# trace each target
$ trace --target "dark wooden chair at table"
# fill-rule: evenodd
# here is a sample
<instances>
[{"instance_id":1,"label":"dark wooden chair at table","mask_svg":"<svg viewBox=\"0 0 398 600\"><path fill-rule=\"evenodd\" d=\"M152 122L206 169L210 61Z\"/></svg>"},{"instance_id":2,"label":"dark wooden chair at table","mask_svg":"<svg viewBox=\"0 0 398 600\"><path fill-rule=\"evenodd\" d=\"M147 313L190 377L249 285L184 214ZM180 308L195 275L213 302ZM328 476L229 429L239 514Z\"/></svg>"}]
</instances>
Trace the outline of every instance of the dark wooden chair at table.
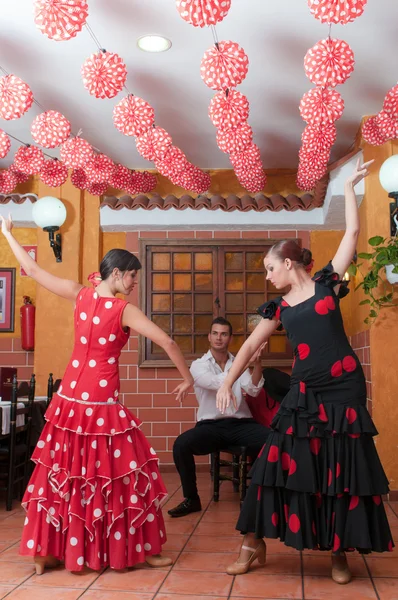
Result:
<instances>
[{"instance_id":1,"label":"dark wooden chair at table","mask_svg":"<svg viewBox=\"0 0 398 600\"><path fill-rule=\"evenodd\" d=\"M35 375L32 374L29 387L28 400L22 406L18 407L18 386L16 374L14 375L12 387L11 407L10 414L10 433L1 436L3 444L0 448L0 482L5 482L0 485L0 489L6 492L6 507L7 511L12 510L12 502L15 495L15 490L18 489L19 497L22 498L27 482L28 476L28 468L30 456L30 442L33 406L35 391Z\"/></svg>"}]
</instances>

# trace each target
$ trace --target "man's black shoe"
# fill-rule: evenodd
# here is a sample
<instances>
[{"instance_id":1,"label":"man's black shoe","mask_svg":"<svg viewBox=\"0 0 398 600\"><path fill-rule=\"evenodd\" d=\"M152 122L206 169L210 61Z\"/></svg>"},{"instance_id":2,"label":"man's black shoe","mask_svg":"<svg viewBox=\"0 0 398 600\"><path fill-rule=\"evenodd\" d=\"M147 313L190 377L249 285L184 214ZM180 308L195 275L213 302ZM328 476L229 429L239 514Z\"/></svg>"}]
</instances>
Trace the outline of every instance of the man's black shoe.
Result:
<instances>
[{"instance_id":1,"label":"man's black shoe","mask_svg":"<svg viewBox=\"0 0 398 600\"><path fill-rule=\"evenodd\" d=\"M194 499L187 498L174 508L168 511L168 514L172 517L176 518L177 517L182 517L194 512L198 512L202 510L200 499L199 497Z\"/></svg>"}]
</instances>

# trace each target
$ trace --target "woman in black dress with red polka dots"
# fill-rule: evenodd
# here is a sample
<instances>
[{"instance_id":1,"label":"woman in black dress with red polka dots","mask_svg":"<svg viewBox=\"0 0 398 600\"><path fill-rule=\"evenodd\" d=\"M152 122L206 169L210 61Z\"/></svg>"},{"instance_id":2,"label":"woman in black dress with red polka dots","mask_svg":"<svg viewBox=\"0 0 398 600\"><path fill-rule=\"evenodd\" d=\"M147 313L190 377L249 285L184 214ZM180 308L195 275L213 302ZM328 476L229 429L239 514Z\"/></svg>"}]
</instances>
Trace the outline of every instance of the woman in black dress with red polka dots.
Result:
<instances>
[{"instance_id":1,"label":"woman in black dress with red polka dots","mask_svg":"<svg viewBox=\"0 0 398 600\"><path fill-rule=\"evenodd\" d=\"M334 259L311 279L306 270L311 261L311 252L301 249L293 240L280 242L273 246L264 261L268 279L279 289L291 285L288 293L261 306L259 312L263 319L242 347L217 397L218 408L223 411L234 400L231 386L256 349L273 333L281 322L286 331L295 355L290 389L272 423L272 431L252 470L252 480L236 527L245 535L239 559L226 570L230 575L246 573L255 559L265 564L266 547L262 537L279 538L287 545L302 550L306 548L332 551L332 577L338 583L347 583L352 579L344 552L356 549L362 553L392 551L393 543L381 496L388 493L388 483L374 445L373 437L378 433L366 409L366 385L361 365L346 336L339 307L340 299L349 292L341 279L354 255L359 229L359 220L354 185L366 175L369 164L358 164L356 170L346 183L346 231Z\"/></svg>"}]
</instances>

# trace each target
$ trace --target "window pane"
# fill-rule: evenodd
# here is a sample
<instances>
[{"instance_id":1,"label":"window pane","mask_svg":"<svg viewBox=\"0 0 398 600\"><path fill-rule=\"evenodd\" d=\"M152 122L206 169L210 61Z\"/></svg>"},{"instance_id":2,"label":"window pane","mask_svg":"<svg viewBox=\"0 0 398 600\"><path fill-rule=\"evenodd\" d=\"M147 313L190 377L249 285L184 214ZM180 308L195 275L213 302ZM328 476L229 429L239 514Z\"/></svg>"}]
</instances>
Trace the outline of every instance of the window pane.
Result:
<instances>
[{"instance_id":1,"label":"window pane","mask_svg":"<svg viewBox=\"0 0 398 600\"><path fill-rule=\"evenodd\" d=\"M213 311L213 295L211 294L196 294L194 300L195 311L198 312L198 311L202 312Z\"/></svg>"},{"instance_id":2,"label":"window pane","mask_svg":"<svg viewBox=\"0 0 398 600\"><path fill-rule=\"evenodd\" d=\"M169 291L170 289L170 274L153 274L152 279L152 289L156 291Z\"/></svg>"},{"instance_id":3,"label":"window pane","mask_svg":"<svg viewBox=\"0 0 398 600\"><path fill-rule=\"evenodd\" d=\"M201 332L203 331L207 333L210 331L211 324L213 320L213 316L214 315L211 314L207 315L195 315L195 321L194 319L195 327L195 332Z\"/></svg>"},{"instance_id":4,"label":"window pane","mask_svg":"<svg viewBox=\"0 0 398 600\"><path fill-rule=\"evenodd\" d=\"M247 270L258 269L262 269L264 272L264 262L263 264L264 257L264 253L262 252L247 252L246 255L246 268Z\"/></svg>"},{"instance_id":5,"label":"window pane","mask_svg":"<svg viewBox=\"0 0 398 600\"><path fill-rule=\"evenodd\" d=\"M192 331L192 316L190 315L175 315L174 318L174 332L185 333L191 333Z\"/></svg>"},{"instance_id":6,"label":"window pane","mask_svg":"<svg viewBox=\"0 0 398 600\"><path fill-rule=\"evenodd\" d=\"M243 294L233 293L226 293L225 297L226 305L226 310L229 311L243 311L244 307L244 298Z\"/></svg>"},{"instance_id":7,"label":"window pane","mask_svg":"<svg viewBox=\"0 0 398 600\"><path fill-rule=\"evenodd\" d=\"M225 255L225 269L228 270L233 270L238 269L243 270L243 253L241 252L226 252Z\"/></svg>"},{"instance_id":8,"label":"window pane","mask_svg":"<svg viewBox=\"0 0 398 600\"><path fill-rule=\"evenodd\" d=\"M151 352L154 354L160 354L165 357L166 355L166 354L162 348L156 344L152 342L151 347Z\"/></svg>"},{"instance_id":9,"label":"window pane","mask_svg":"<svg viewBox=\"0 0 398 600\"><path fill-rule=\"evenodd\" d=\"M212 290L213 288L213 278L212 273L196 273L195 276L195 290L201 291L201 290L205 291Z\"/></svg>"},{"instance_id":10,"label":"window pane","mask_svg":"<svg viewBox=\"0 0 398 600\"><path fill-rule=\"evenodd\" d=\"M237 333L244 333L245 329L244 316L242 315L227 314L226 319L231 322L234 334Z\"/></svg>"},{"instance_id":11,"label":"window pane","mask_svg":"<svg viewBox=\"0 0 398 600\"><path fill-rule=\"evenodd\" d=\"M173 290L191 291L192 287L192 283L191 274L173 274Z\"/></svg>"},{"instance_id":12,"label":"window pane","mask_svg":"<svg viewBox=\"0 0 398 600\"><path fill-rule=\"evenodd\" d=\"M228 272L225 276L225 286L226 290L232 291L236 290L237 291L243 290L244 289L243 282L243 274L236 273L232 273L228 274Z\"/></svg>"},{"instance_id":13,"label":"window pane","mask_svg":"<svg viewBox=\"0 0 398 600\"><path fill-rule=\"evenodd\" d=\"M274 353L285 353L286 351L286 340L285 336L279 335L274 335L270 337L269 342L269 352Z\"/></svg>"},{"instance_id":14,"label":"window pane","mask_svg":"<svg viewBox=\"0 0 398 600\"><path fill-rule=\"evenodd\" d=\"M153 253L152 258L152 266L153 270L170 270L170 254L168 253Z\"/></svg>"},{"instance_id":15,"label":"window pane","mask_svg":"<svg viewBox=\"0 0 398 600\"><path fill-rule=\"evenodd\" d=\"M174 294L173 297L173 309L176 311L180 311L182 310L187 311L191 311L192 295L190 294Z\"/></svg>"},{"instance_id":16,"label":"window pane","mask_svg":"<svg viewBox=\"0 0 398 600\"><path fill-rule=\"evenodd\" d=\"M152 294L152 310L155 311L170 311L171 306L170 301L170 295L168 294Z\"/></svg>"},{"instance_id":17,"label":"window pane","mask_svg":"<svg viewBox=\"0 0 398 600\"><path fill-rule=\"evenodd\" d=\"M250 311L256 311L258 307L262 305L265 301L265 299L264 294L247 294L246 300L247 306L247 310Z\"/></svg>"},{"instance_id":18,"label":"window pane","mask_svg":"<svg viewBox=\"0 0 398 600\"><path fill-rule=\"evenodd\" d=\"M251 314L247 315L247 330L250 334L253 331L262 318L260 315L256 314Z\"/></svg>"},{"instance_id":19,"label":"window pane","mask_svg":"<svg viewBox=\"0 0 398 600\"><path fill-rule=\"evenodd\" d=\"M191 270L192 266L191 253L174 253L173 256L173 264L174 270Z\"/></svg>"},{"instance_id":20,"label":"window pane","mask_svg":"<svg viewBox=\"0 0 398 600\"><path fill-rule=\"evenodd\" d=\"M212 253L195 253L194 258L195 270L212 270L213 268L213 257Z\"/></svg>"},{"instance_id":21,"label":"window pane","mask_svg":"<svg viewBox=\"0 0 398 600\"><path fill-rule=\"evenodd\" d=\"M167 333L170 333L170 315L153 315L152 318L153 322L158 326L164 331Z\"/></svg>"},{"instance_id":22,"label":"window pane","mask_svg":"<svg viewBox=\"0 0 398 600\"><path fill-rule=\"evenodd\" d=\"M234 354L236 354L237 353L244 342L245 341L245 337L244 336L234 335L232 339L232 341L229 347L229 351Z\"/></svg>"},{"instance_id":23,"label":"window pane","mask_svg":"<svg viewBox=\"0 0 398 600\"><path fill-rule=\"evenodd\" d=\"M191 354L192 352L192 339L190 335L189 336L177 335L173 335L174 340L178 345L181 351L186 354Z\"/></svg>"},{"instance_id":24,"label":"window pane","mask_svg":"<svg viewBox=\"0 0 398 600\"><path fill-rule=\"evenodd\" d=\"M246 273L246 286L248 291L265 291L265 282L266 282L264 273Z\"/></svg>"},{"instance_id":25,"label":"window pane","mask_svg":"<svg viewBox=\"0 0 398 600\"><path fill-rule=\"evenodd\" d=\"M206 353L209 349L209 344L207 335L195 335L194 340L194 350L195 354L202 354Z\"/></svg>"}]
</instances>

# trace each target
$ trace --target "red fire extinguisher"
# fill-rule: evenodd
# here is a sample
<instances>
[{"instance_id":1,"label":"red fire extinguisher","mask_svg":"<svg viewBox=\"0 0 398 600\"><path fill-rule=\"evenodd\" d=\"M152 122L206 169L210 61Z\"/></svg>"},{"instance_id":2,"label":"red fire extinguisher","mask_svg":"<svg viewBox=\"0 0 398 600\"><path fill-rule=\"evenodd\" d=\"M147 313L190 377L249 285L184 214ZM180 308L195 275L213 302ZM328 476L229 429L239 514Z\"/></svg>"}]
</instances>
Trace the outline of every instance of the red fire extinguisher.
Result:
<instances>
[{"instance_id":1,"label":"red fire extinguisher","mask_svg":"<svg viewBox=\"0 0 398 600\"><path fill-rule=\"evenodd\" d=\"M24 304L20 309L21 325L21 345L24 350L30 351L34 350L35 317L35 307L32 302L29 296L23 296Z\"/></svg>"}]
</instances>

